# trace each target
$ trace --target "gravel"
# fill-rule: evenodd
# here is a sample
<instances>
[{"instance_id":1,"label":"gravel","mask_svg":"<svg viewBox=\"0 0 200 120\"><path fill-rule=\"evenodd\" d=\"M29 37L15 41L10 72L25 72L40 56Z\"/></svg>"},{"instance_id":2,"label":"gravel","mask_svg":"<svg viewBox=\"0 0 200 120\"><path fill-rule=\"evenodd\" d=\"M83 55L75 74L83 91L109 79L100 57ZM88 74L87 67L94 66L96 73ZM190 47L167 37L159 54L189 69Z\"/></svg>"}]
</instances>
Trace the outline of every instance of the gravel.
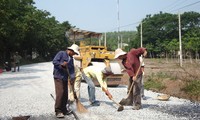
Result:
<instances>
[{"instance_id":1,"label":"gravel","mask_svg":"<svg viewBox=\"0 0 200 120\"><path fill-rule=\"evenodd\" d=\"M52 73L53 67L52 62L46 62L44 63L33 64L21 66L20 72L5 72L0 75L0 120L8 120L18 116L30 116L29 120L52 120L56 119L54 115L54 101L49 94L53 94L55 97L53 77ZM96 97L101 103L101 105L97 107L91 106L88 101L87 84L83 83L81 85L81 103L88 109L88 113L81 114L76 111L76 103L72 104L71 108L74 110L81 120L95 119L96 120L122 120L120 119L129 120L133 119L136 120L154 120L158 119L163 120L200 120L200 104L185 99L181 99L174 97L170 97L169 101L160 101L156 99L157 95L162 94L149 91L145 90L145 94L148 100L142 100L142 104L143 108L137 111L133 110L131 106L124 106L124 110L120 112L117 112L118 106L111 101L106 96L99 87L96 87ZM126 98L126 93L127 89L126 86L121 85L117 87L108 87L115 101L119 102L122 98ZM73 115L68 115L70 116L66 116L66 119L73 120L74 119Z\"/></svg>"}]
</instances>

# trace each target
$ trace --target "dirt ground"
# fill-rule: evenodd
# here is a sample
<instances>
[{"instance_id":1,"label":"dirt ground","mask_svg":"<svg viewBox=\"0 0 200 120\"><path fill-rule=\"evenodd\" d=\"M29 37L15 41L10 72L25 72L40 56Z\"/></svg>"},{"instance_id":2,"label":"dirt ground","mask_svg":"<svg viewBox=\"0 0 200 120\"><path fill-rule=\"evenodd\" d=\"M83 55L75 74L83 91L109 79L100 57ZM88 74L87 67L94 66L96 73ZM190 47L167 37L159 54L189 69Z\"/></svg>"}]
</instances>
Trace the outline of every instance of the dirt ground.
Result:
<instances>
[{"instance_id":1,"label":"dirt ground","mask_svg":"<svg viewBox=\"0 0 200 120\"><path fill-rule=\"evenodd\" d=\"M174 60L158 59L145 59L145 73L144 82L145 82L150 79L148 78L155 79L156 79L162 83L164 87L163 89L156 89L150 88L150 90L157 92L168 94L175 97L183 98L188 99L192 101L196 101L200 102L200 97L199 95L193 96L195 95L191 95L182 90L183 87L188 83L187 81L194 78L200 80L199 71L199 61L198 63L194 61L184 61L183 63L183 67L181 68L179 64L178 60ZM129 76L125 73L123 77L123 82L121 83L127 85ZM158 80L157 75L155 78L155 74L161 74L161 76Z\"/></svg>"}]
</instances>

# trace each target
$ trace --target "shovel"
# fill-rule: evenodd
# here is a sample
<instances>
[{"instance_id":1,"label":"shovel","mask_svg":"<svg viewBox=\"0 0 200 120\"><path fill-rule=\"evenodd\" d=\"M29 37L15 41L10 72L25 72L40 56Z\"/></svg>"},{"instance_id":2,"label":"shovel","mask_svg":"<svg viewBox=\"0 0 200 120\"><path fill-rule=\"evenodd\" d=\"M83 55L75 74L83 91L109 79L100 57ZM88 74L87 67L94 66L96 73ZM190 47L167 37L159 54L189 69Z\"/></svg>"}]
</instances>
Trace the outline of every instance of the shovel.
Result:
<instances>
[{"instance_id":1,"label":"shovel","mask_svg":"<svg viewBox=\"0 0 200 120\"><path fill-rule=\"evenodd\" d=\"M123 105L121 105L115 101L113 100L115 99L111 99L113 102L119 106L117 110L119 112L124 110L124 109Z\"/></svg>"},{"instance_id":2,"label":"shovel","mask_svg":"<svg viewBox=\"0 0 200 120\"><path fill-rule=\"evenodd\" d=\"M131 85L131 86L128 91L129 91L126 98L124 98L118 103L121 105L130 105L128 104L132 101L128 98L132 90L134 84L134 80Z\"/></svg>"},{"instance_id":3,"label":"shovel","mask_svg":"<svg viewBox=\"0 0 200 120\"><path fill-rule=\"evenodd\" d=\"M123 111L124 109L123 105L121 105L118 103L112 98L111 99L115 104L119 106L117 110L118 111ZM103 86L102 90L105 92L106 92L106 90Z\"/></svg>"}]
</instances>

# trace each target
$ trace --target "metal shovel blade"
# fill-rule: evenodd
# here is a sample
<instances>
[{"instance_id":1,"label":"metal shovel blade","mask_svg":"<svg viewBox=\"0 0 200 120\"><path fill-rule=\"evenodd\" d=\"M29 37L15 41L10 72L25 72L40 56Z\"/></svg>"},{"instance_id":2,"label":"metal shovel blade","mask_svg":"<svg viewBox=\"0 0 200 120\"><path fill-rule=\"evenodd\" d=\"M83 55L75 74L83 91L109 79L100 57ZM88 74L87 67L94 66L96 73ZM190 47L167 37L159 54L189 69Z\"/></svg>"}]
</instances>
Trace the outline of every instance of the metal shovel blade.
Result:
<instances>
[{"instance_id":1,"label":"metal shovel blade","mask_svg":"<svg viewBox=\"0 0 200 120\"><path fill-rule=\"evenodd\" d=\"M119 112L124 110L124 107L122 106L120 106L117 111Z\"/></svg>"}]
</instances>

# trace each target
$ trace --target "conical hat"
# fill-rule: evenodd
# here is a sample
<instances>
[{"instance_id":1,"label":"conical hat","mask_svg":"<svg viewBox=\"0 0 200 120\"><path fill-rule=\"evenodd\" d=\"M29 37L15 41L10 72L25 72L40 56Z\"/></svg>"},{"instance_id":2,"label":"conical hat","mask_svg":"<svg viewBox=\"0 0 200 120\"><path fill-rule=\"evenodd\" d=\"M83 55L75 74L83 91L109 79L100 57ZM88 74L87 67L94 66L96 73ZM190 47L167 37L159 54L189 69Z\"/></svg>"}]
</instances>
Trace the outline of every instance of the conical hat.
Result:
<instances>
[{"instance_id":1,"label":"conical hat","mask_svg":"<svg viewBox=\"0 0 200 120\"><path fill-rule=\"evenodd\" d=\"M121 49L119 48L115 50L115 58L114 56L115 59L122 55L126 54L128 54Z\"/></svg>"},{"instance_id":2,"label":"conical hat","mask_svg":"<svg viewBox=\"0 0 200 120\"><path fill-rule=\"evenodd\" d=\"M75 54L79 55L79 46L75 44L74 44L70 47L67 48L75 52Z\"/></svg>"}]
</instances>

